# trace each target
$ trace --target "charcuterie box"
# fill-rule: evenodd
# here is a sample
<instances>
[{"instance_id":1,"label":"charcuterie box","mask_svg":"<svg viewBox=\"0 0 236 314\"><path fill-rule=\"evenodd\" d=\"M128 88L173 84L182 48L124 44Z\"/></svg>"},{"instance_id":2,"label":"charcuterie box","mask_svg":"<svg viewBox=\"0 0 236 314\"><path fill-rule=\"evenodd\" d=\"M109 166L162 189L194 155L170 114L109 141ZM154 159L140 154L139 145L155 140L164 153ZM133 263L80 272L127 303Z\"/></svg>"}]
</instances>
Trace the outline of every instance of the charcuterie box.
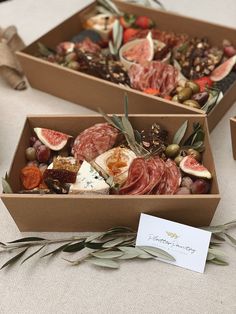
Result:
<instances>
[{"instance_id":1,"label":"charcuterie box","mask_svg":"<svg viewBox=\"0 0 236 314\"><path fill-rule=\"evenodd\" d=\"M58 43L69 40L82 30L82 25L86 17L91 15L94 11L95 7L95 2L72 16L50 31L17 54L24 71L32 87L53 95L95 110L99 105L108 113L122 113L122 103L124 92L128 93L130 113L149 114L204 114L203 110L194 108L175 102L158 97L146 94L142 92L97 78L41 59L35 56L38 50L37 42L40 42L49 47L54 49ZM197 36L201 38L205 36L209 38L210 42L215 45L221 45L223 40L227 39L236 45L236 30L171 13L156 10L137 5L124 3L119 1L114 1L118 8L124 12L150 17L156 23L160 29L167 31L173 31L177 33L186 33L193 37ZM223 99L213 108L207 116L209 129L211 131L236 99L236 89L234 83L224 95Z\"/></svg>"},{"instance_id":2,"label":"charcuterie box","mask_svg":"<svg viewBox=\"0 0 236 314\"><path fill-rule=\"evenodd\" d=\"M234 159L236 160L236 117L232 118L231 117L230 122L231 136L232 146L232 150Z\"/></svg>"},{"instance_id":3,"label":"charcuterie box","mask_svg":"<svg viewBox=\"0 0 236 314\"><path fill-rule=\"evenodd\" d=\"M190 126L195 122L201 124L205 133L205 148L202 161L204 165L211 173L213 178L209 194L192 195L79 195L65 194L67 195L47 194L41 195L17 194L20 188L20 180L19 175L21 170L25 165L25 151L29 144L29 139L33 134L33 128L38 127L49 128L69 134L75 137L83 130L97 123L104 122L104 118L98 115L91 115L89 116L27 116L12 163L9 173L9 182L14 193L1 195L2 200L12 216L20 231L97 231L116 226L128 226L136 229L138 225L140 213L146 213L160 217L187 224L194 226L200 226L209 225L212 219L220 199L214 163L209 141L209 136L207 122L205 116L195 115L130 115L130 121L134 127L140 130L156 123L165 127L168 131L168 135L171 139L177 130L187 118ZM191 133L190 129L186 135L187 136Z\"/></svg>"}]
</instances>

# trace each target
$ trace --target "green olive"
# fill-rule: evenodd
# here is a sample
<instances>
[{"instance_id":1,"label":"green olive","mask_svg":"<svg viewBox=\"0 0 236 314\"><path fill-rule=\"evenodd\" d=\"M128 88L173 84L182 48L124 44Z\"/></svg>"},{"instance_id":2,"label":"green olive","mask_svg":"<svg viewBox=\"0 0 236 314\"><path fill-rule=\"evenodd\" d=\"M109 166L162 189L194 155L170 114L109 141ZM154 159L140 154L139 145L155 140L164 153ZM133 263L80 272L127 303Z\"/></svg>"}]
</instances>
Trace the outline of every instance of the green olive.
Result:
<instances>
[{"instance_id":1,"label":"green olive","mask_svg":"<svg viewBox=\"0 0 236 314\"><path fill-rule=\"evenodd\" d=\"M178 98L181 103L191 98L192 94L192 89L190 87L186 87L182 89L178 94Z\"/></svg>"},{"instance_id":2,"label":"green olive","mask_svg":"<svg viewBox=\"0 0 236 314\"><path fill-rule=\"evenodd\" d=\"M182 161L184 157L180 155L178 155L174 160L177 166L179 166L180 162Z\"/></svg>"},{"instance_id":3,"label":"green olive","mask_svg":"<svg viewBox=\"0 0 236 314\"><path fill-rule=\"evenodd\" d=\"M191 148L187 150L187 154L192 156L193 157L198 161L200 162L201 160L201 154L196 150Z\"/></svg>"},{"instance_id":4,"label":"green olive","mask_svg":"<svg viewBox=\"0 0 236 314\"><path fill-rule=\"evenodd\" d=\"M183 104L192 108L200 109L201 107L197 101L190 99L186 100L183 102Z\"/></svg>"},{"instance_id":5,"label":"green olive","mask_svg":"<svg viewBox=\"0 0 236 314\"><path fill-rule=\"evenodd\" d=\"M177 94L178 93L182 91L184 87L180 86L179 85L176 89Z\"/></svg>"},{"instance_id":6,"label":"green olive","mask_svg":"<svg viewBox=\"0 0 236 314\"><path fill-rule=\"evenodd\" d=\"M198 93L200 90L200 89L199 85L192 81L187 81L185 87L188 87L192 89L193 93L194 94Z\"/></svg>"},{"instance_id":7,"label":"green olive","mask_svg":"<svg viewBox=\"0 0 236 314\"><path fill-rule=\"evenodd\" d=\"M172 101L177 102L179 102L178 95L177 94L172 97Z\"/></svg>"},{"instance_id":8,"label":"green olive","mask_svg":"<svg viewBox=\"0 0 236 314\"><path fill-rule=\"evenodd\" d=\"M29 161L33 161L36 160L36 152L35 148L31 147L28 147L25 152L26 159Z\"/></svg>"},{"instance_id":9,"label":"green olive","mask_svg":"<svg viewBox=\"0 0 236 314\"><path fill-rule=\"evenodd\" d=\"M172 158L177 156L180 150L180 146L177 144L170 144L172 145L168 145L165 151L166 156Z\"/></svg>"}]
</instances>

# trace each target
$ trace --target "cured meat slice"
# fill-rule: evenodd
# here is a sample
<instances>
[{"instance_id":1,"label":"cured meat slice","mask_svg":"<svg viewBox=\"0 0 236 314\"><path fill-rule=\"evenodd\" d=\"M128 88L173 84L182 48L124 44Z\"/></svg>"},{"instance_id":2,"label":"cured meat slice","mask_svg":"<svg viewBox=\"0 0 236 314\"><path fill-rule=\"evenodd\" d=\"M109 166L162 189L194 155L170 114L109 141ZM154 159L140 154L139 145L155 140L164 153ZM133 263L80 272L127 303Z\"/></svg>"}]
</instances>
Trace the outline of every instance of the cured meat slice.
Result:
<instances>
[{"instance_id":1,"label":"cured meat slice","mask_svg":"<svg viewBox=\"0 0 236 314\"><path fill-rule=\"evenodd\" d=\"M139 195L152 194L152 192L155 188L160 182L163 176L165 168L165 163L159 158L155 158L145 159L140 157L133 160L133 161L129 169L128 178L127 180L120 190L119 193L123 195L125 194L132 195Z\"/></svg>"},{"instance_id":2,"label":"cured meat slice","mask_svg":"<svg viewBox=\"0 0 236 314\"><path fill-rule=\"evenodd\" d=\"M129 69L128 73L131 83L131 87L138 90L143 91L149 88L159 90L161 96L165 96L170 94L173 89L177 86L178 78L179 73L177 69L171 65L162 63L158 61L153 61L140 64L133 64Z\"/></svg>"},{"instance_id":3,"label":"cured meat slice","mask_svg":"<svg viewBox=\"0 0 236 314\"><path fill-rule=\"evenodd\" d=\"M75 140L74 144L72 148L72 153L77 160L84 160L91 161L99 155L112 148L116 141L118 134L118 130L107 123L99 123L101 124L96 124L80 133Z\"/></svg>"},{"instance_id":4,"label":"cured meat slice","mask_svg":"<svg viewBox=\"0 0 236 314\"><path fill-rule=\"evenodd\" d=\"M175 194L177 190L180 185L181 181L181 174L179 169L176 165L174 161L170 159L168 159L165 164L166 164L166 182L165 187L162 194L171 195Z\"/></svg>"}]
</instances>

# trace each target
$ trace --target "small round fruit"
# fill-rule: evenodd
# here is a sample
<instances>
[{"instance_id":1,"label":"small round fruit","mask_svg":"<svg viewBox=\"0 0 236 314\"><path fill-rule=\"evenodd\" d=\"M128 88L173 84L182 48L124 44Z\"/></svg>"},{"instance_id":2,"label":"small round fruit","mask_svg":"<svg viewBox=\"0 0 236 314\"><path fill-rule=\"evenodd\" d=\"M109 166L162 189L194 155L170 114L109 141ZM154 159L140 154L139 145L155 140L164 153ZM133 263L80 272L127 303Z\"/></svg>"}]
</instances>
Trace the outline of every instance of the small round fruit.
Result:
<instances>
[{"instance_id":1,"label":"small round fruit","mask_svg":"<svg viewBox=\"0 0 236 314\"><path fill-rule=\"evenodd\" d=\"M165 151L166 156L172 158L177 156L178 155L180 150L180 146L177 144L170 144L172 145L168 145Z\"/></svg>"},{"instance_id":2,"label":"small round fruit","mask_svg":"<svg viewBox=\"0 0 236 314\"><path fill-rule=\"evenodd\" d=\"M191 194L191 192L189 188L185 187L180 187L175 194L178 195L187 195Z\"/></svg>"},{"instance_id":3,"label":"small round fruit","mask_svg":"<svg viewBox=\"0 0 236 314\"><path fill-rule=\"evenodd\" d=\"M205 91L205 92L198 93L192 96L192 100L196 101L201 107L206 103L209 97L209 93Z\"/></svg>"},{"instance_id":4,"label":"small round fruit","mask_svg":"<svg viewBox=\"0 0 236 314\"><path fill-rule=\"evenodd\" d=\"M186 176L182 178L181 185L183 187L187 187L185 188L191 189L191 187L193 183L193 181L190 177Z\"/></svg>"},{"instance_id":5,"label":"small round fruit","mask_svg":"<svg viewBox=\"0 0 236 314\"><path fill-rule=\"evenodd\" d=\"M31 147L28 147L25 152L26 158L28 161L32 161L36 160L36 152L35 148Z\"/></svg>"},{"instance_id":6,"label":"small round fruit","mask_svg":"<svg viewBox=\"0 0 236 314\"><path fill-rule=\"evenodd\" d=\"M179 102L178 95L177 94L172 97L172 101Z\"/></svg>"},{"instance_id":7,"label":"small round fruit","mask_svg":"<svg viewBox=\"0 0 236 314\"><path fill-rule=\"evenodd\" d=\"M44 145L40 145L42 146L39 146L36 152L37 160L41 163L47 163L50 157L51 153L50 149L46 146Z\"/></svg>"},{"instance_id":8,"label":"small round fruit","mask_svg":"<svg viewBox=\"0 0 236 314\"><path fill-rule=\"evenodd\" d=\"M178 167L180 163L184 157L180 155L179 154L177 157L176 156L174 160L176 164Z\"/></svg>"},{"instance_id":9,"label":"small round fruit","mask_svg":"<svg viewBox=\"0 0 236 314\"><path fill-rule=\"evenodd\" d=\"M37 140L38 139L34 136L31 136L29 142L30 146L33 146Z\"/></svg>"},{"instance_id":10,"label":"small round fruit","mask_svg":"<svg viewBox=\"0 0 236 314\"><path fill-rule=\"evenodd\" d=\"M191 148L187 150L187 155L191 155L193 157L198 161L201 161L201 154L196 150Z\"/></svg>"},{"instance_id":11,"label":"small round fruit","mask_svg":"<svg viewBox=\"0 0 236 314\"><path fill-rule=\"evenodd\" d=\"M194 94L198 93L200 90L200 88L198 84L192 81L187 81L185 86L188 87L190 87L192 89L193 93Z\"/></svg>"},{"instance_id":12,"label":"small round fruit","mask_svg":"<svg viewBox=\"0 0 236 314\"><path fill-rule=\"evenodd\" d=\"M200 109L201 107L197 101L190 99L186 100L183 102L183 104L192 108Z\"/></svg>"},{"instance_id":13,"label":"small round fruit","mask_svg":"<svg viewBox=\"0 0 236 314\"><path fill-rule=\"evenodd\" d=\"M193 93L191 88L190 87L186 87L182 89L178 94L178 98L181 103L191 98L191 97Z\"/></svg>"},{"instance_id":14,"label":"small round fruit","mask_svg":"<svg viewBox=\"0 0 236 314\"><path fill-rule=\"evenodd\" d=\"M39 169L43 175L44 171L48 168L48 165L44 163L40 163L39 165Z\"/></svg>"},{"instance_id":15,"label":"small round fruit","mask_svg":"<svg viewBox=\"0 0 236 314\"><path fill-rule=\"evenodd\" d=\"M38 147L42 145L42 142L40 140L36 140L36 141L33 146L37 152Z\"/></svg>"},{"instance_id":16,"label":"small round fruit","mask_svg":"<svg viewBox=\"0 0 236 314\"><path fill-rule=\"evenodd\" d=\"M191 192L194 194L207 194L209 192L210 188L210 183L207 181L203 179L196 179L198 180L194 181L191 187Z\"/></svg>"}]
</instances>

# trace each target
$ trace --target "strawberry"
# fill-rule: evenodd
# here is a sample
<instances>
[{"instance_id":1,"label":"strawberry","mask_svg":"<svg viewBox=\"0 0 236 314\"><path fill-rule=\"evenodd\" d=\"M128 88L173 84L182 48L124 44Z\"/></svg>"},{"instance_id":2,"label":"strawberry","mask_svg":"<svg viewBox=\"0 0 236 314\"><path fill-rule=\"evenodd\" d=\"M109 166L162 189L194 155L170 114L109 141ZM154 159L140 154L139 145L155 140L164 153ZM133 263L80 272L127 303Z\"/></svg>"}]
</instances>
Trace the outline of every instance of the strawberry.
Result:
<instances>
[{"instance_id":1,"label":"strawberry","mask_svg":"<svg viewBox=\"0 0 236 314\"><path fill-rule=\"evenodd\" d=\"M125 29L130 28L134 23L136 19L136 17L132 14L124 14L124 15L120 17L120 22L121 26Z\"/></svg>"},{"instance_id":2,"label":"strawberry","mask_svg":"<svg viewBox=\"0 0 236 314\"><path fill-rule=\"evenodd\" d=\"M149 18L145 16L140 16L136 18L135 25L136 26L142 29L148 29L153 27L154 26L154 22Z\"/></svg>"},{"instance_id":3,"label":"strawberry","mask_svg":"<svg viewBox=\"0 0 236 314\"><path fill-rule=\"evenodd\" d=\"M207 88L211 87L213 85L213 81L209 78L211 77L205 76L203 77L202 77L196 80L193 81L198 84L200 88L200 92L204 92L206 89Z\"/></svg>"},{"instance_id":4,"label":"strawberry","mask_svg":"<svg viewBox=\"0 0 236 314\"><path fill-rule=\"evenodd\" d=\"M123 42L126 43L134 36L138 33L138 30L137 29L129 28L125 30L123 34Z\"/></svg>"}]
</instances>

